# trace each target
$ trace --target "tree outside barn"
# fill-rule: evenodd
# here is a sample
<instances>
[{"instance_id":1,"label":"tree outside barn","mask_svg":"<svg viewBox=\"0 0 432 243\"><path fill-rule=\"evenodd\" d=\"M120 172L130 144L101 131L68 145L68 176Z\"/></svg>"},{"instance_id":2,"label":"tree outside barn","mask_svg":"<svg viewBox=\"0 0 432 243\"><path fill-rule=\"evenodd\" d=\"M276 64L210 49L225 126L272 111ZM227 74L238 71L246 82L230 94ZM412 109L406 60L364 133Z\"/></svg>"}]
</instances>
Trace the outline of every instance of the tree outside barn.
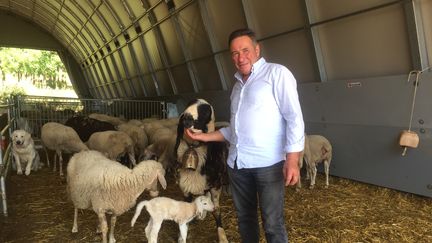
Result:
<instances>
[{"instance_id":1,"label":"tree outside barn","mask_svg":"<svg viewBox=\"0 0 432 243\"><path fill-rule=\"evenodd\" d=\"M49 96L59 96L76 97L76 96L65 68L58 54L53 51L0 47L0 96L2 99L12 94L15 95L19 94Z\"/></svg>"}]
</instances>

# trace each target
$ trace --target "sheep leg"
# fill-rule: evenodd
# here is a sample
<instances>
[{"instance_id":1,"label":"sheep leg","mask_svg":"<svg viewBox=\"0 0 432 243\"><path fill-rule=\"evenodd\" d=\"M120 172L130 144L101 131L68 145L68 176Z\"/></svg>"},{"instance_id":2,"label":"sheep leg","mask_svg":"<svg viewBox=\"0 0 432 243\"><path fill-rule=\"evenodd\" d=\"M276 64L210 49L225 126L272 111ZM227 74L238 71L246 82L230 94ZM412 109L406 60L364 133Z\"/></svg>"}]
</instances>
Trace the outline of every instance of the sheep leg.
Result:
<instances>
[{"instance_id":1,"label":"sheep leg","mask_svg":"<svg viewBox=\"0 0 432 243\"><path fill-rule=\"evenodd\" d=\"M47 149L45 148L47 147L43 147L45 153L47 164L48 169L50 166L50 162Z\"/></svg>"},{"instance_id":2,"label":"sheep leg","mask_svg":"<svg viewBox=\"0 0 432 243\"><path fill-rule=\"evenodd\" d=\"M132 168L136 166L136 161L135 157L134 152L129 152L128 154L129 160L132 164Z\"/></svg>"},{"instance_id":3,"label":"sheep leg","mask_svg":"<svg viewBox=\"0 0 432 243\"><path fill-rule=\"evenodd\" d=\"M115 243L116 241L114 235L114 231L117 218L116 215L113 214L111 217L110 227L109 242L111 243Z\"/></svg>"},{"instance_id":4,"label":"sheep leg","mask_svg":"<svg viewBox=\"0 0 432 243\"><path fill-rule=\"evenodd\" d=\"M148 241L149 243L151 239L150 240L151 236L150 233L152 229L152 227L153 221L151 217L150 217L149 221L145 229L145 234Z\"/></svg>"},{"instance_id":5,"label":"sheep leg","mask_svg":"<svg viewBox=\"0 0 432 243\"><path fill-rule=\"evenodd\" d=\"M300 173L303 166L304 151L302 151L300 155L300 157L298 163L299 169L300 171ZM299 191L301 188L302 187L301 182L301 172L300 174L299 172L299 177L298 181L296 185L296 191Z\"/></svg>"},{"instance_id":6,"label":"sheep leg","mask_svg":"<svg viewBox=\"0 0 432 243\"><path fill-rule=\"evenodd\" d=\"M103 210L99 209L97 213L99 219L100 229L102 233L102 241L103 243L107 243L107 238L108 226L107 224L105 212Z\"/></svg>"},{"instance_id":7,"label":"sheep leg","mask_svg":"<svg viewBox=\"0 0 432 243\"><path fill-rule=\"evenodd\" d=\"M185 224L179 224L179 226L180 234L178 239L178 243L186 243L188 227L187 223L183 223Z\"/></svg>"},{"instance_id":8,"label":"sheep leg","mask_svg":"<svg viewBox=\"0 0 432 243\"><path fill-rule=\"evenodd\" d=\"M158 233L161 227L162 221L163 220L154 220L153 218L152 223L153 224L149 227L151 227L150 232L150 238L147 239L149 239L149 243L157 243L158 235Z\"/></svg>"},{"instance_id":9,"label":"sheep leg","mask_svg":"<svg viewBox=\"0 0 432 243\"><path fill-rule=\"evenodd\" d=\"M324 166L326 178L326 183L325 188L328 188L329 184L329 168L330 162L327 158L325 161L324 159Z\"/></svg>"},{"instance_id":10,"label":"sheep leg","mask_svg":"<svg viewBox=\"0 0 432 243\"><path fill-rule=\"evenodd\" d=\"M219 243L228 243L228 242L225 231L222 226L222 225L221 213L220 208L212 212L213 217L215 218L218 234ZM217 215L216 213L217 210Z\"/></svg>"},{"instance_id":11,"label":"sheep leg","mask_svg":"<svg viewBox=\"0 0 432 243\"><path fill-rule=\"evenodd\" d=\"M59 174L61 177L64 176L63 172L63 168L62 164L63 164L62 152L60 150L59 159Z\"/></svg>"},{"instance_id":12,"label":"sheep leg","mask_svg":"<svg viewBox=\"0 0 432 243\"><path fill-rule=\"evenodd\" d=\"M311 171L310 175L311 179L310 184L310 189L313 189L315 185L316 176L317 172L317 169L315 165L314 165L312 166L311 167Z\"/></svg>"},{"instance_id":13,"label":"sheep leg","mask_svg":"<svg viewBox=\"0 0 432 243\"><path fill-rule=\"evenodd\" d=\"M74 233L78 232L77 220L78 214L78 208L75 208L74 211L74 219L73 224L72 233Z\"/></svg>"},{"instance_id":14,"label":"sheep leg","mask_svg":"<svg viewBox=\"0 0 432 243\"><path fill-rule=\"evenodd\" d=\"M56 150L53 156L54 157L53 168L53 172L57 171L56 170L57 164L57 158L59 153L60 152Z\"/></svg>"},{"instance_id":15,"label":"sheep leg","mask_svg":"<svg viewBox=\"0 0 432 243\"><path fill-rule=\"evenodd\" d=\"M212 202L214 203L215 209L216 210L218 210L220 206L219 201L220 201L221 189L222 188L211 188L211 190L210 190Z\"/></svg>"}]
</instances>

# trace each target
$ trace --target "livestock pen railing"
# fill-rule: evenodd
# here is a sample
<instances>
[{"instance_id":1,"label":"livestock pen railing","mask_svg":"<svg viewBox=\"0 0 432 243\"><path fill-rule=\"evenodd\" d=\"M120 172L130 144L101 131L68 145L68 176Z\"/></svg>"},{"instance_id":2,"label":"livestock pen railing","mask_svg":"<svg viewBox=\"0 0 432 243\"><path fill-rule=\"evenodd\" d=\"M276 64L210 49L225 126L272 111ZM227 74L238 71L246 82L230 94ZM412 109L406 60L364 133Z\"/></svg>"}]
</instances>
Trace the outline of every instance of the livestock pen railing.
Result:
<instances>
[{"instance_id":1,"label":"livestock pen railing","mask_svg":"<svg viewBox=\"0 0 432 243\"><path fill-rule=\"evenodd\" d=\"M40 138L40 128L47 122L58 122L64 124L66 120L76 114L87 115L94 113L99 113L122 118L129 120L131 119L158 118L166 118L167 114L167 103L163 101L133 100L124 100L114 99L108 100L92 99L66 98L35 96L19 96L15 98L15 105L12 115L17 121L16 125L21 128L27 127L32 134L34 138Z\"/></svg>"},{"instance_id":2,"label":"livestock pen railing","mask_svg":"<svg viewBox=\"0 0 432 243\"><path fill-rule=\"evenodd\" d=\"M8 171L9 165L11 161L11 150L10 135L12 131L12 125L14 120L13 119L10 112L13 107L13 103L9 100L4 104L0 104L0 196L1 202L0 207L2 212L4 216L8 215L7 207L6 192L6 186L5 184Z\"/></svg>"},{"instance_id":3,"label":"livestock pen railing","mask_svg":"<svg viewBox=\"0 0 432 243\"><path fill-rule=\"evenodd\" d=\"M36 148L39 148L41 127L48 122L58 122L64 124L66 120L76 114L84 115L88 115L92 113L99 113L122 118L129 120L133 119L158 118L162 119L167 117L167 103L163 101L133 100L124 100L116 99L108 100L53 97L35 96L15 96L7 99L6 103L0 103L0 127L1 133L0 142L2 146L0 150L0 184L1 208L4 216L8 215L7 209L6 188L5 184L8 171L13 158L11 151L12 149L10 135L15 129L23 129L31 133L35 142Z\"/></svg>"}]
</instances>

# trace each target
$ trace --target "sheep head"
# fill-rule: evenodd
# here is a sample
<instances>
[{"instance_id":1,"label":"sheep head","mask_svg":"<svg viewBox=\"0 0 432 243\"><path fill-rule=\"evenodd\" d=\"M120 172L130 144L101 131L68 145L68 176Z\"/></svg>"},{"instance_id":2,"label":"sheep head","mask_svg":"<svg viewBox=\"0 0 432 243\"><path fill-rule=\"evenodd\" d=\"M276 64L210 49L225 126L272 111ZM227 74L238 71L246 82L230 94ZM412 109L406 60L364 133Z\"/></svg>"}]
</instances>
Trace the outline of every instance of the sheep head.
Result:
<instances>
[{"instance_id":1,"label":"sheep head","mask_svg":"<svg viewBox=\"0 0 432 243\"><path fill-rule=\"evenodd\" d=\"M215 207L213 202L212 201L210 192L207 192L206 195L204 195L200 196L195 199L195 202L197 206L197 218L201 220L205 218L207 211L209 212L213 212Z\"/></svg>"}]
</instances>

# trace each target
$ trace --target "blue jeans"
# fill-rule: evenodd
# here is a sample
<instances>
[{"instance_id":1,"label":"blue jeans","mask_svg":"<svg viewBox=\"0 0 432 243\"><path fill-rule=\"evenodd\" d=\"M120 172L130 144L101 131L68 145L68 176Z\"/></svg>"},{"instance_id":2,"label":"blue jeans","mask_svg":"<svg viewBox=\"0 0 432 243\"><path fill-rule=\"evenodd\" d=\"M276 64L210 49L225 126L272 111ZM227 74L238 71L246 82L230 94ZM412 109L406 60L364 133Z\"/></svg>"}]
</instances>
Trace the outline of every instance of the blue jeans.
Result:
<instances>
[{"instance_id":1,"label":"blue jeans","mask_svg":"<svg viewBox=\"0 0 432 243\"><path fill-rule=\"evenodd\" d=\"M283 170L284 160L272 166L262 168L242 169L233 168L228 167L228 173L230 180L230 186L235 207L237 212L238 222L241 238L243 243L259 243L259 230L257 206L259 202L266 240L270 243L284 243L288 242L288 238L285 226L284 213L284 196L285 192Z\"/></svg>"}]
</instances>

